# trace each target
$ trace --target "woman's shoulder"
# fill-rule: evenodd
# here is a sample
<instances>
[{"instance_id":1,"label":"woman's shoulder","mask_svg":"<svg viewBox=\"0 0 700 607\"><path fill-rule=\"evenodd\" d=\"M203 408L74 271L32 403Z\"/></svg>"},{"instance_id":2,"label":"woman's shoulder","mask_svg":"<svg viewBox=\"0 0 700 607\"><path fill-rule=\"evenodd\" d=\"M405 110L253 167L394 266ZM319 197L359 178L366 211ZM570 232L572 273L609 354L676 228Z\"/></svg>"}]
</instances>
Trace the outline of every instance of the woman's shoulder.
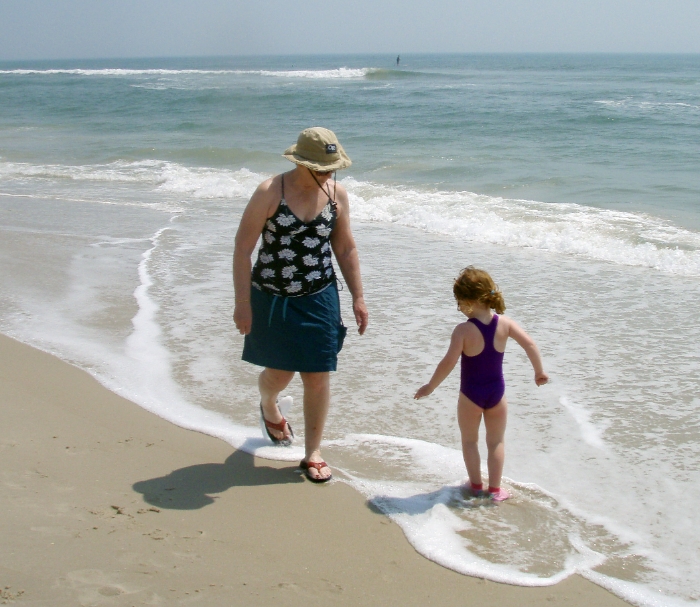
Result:
<instances>
[{"instance_id":1,"label":"woman's shoulder","mask_svg":"<svg viewBox=\"0 0 700 607\"><path fill-rule=\"evenodd\" d=\"M336 182L336 183L330 185L331 191L334 195L336 201L342 204L348 204L348 194L346 188L341 184Z\"/></svg>"},{"instance_id":2,"label":"woman's shoulder","mask_svg":"<svg viewBox=\"0 0 700 607\"><path fill-rule=\"evenodd\" d=\"M277 194L281 195L281 190L282 174L276 175L267 179L258 185L255 193L264 196L273 196Z\"/></svg>"},{"instance_id":3,"label":"woman's shoulder","mask_svg":"<svg viewBox=\"0 0 700 607\"><path fill-rule=\"evenodd\" d=\"M269 217L270 211L274 212L281 198L281 175L277 175L266 180L260 183L251 197L249 205L258 208L264 207Z\"/></svg>"}]
</instances>

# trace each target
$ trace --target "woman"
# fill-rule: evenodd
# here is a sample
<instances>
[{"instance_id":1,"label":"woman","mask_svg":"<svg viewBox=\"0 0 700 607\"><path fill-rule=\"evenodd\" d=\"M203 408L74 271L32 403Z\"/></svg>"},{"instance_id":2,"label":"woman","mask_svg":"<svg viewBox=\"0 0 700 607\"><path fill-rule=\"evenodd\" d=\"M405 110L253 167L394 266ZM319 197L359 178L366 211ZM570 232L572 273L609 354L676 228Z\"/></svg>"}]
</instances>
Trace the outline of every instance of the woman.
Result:
<instances>
[{"instance_id":1,"label":"woman","mask_svg":"<svg viewBox=\"0 0 700 607\"><path fill-rule=\"evenodd\" d=\"M284 157L297 165L292 171L267 180L258 187L245 209L237 232L234 255L235 325L245 337L243 360L264 367L258 382L261 398L261 414L269 437L275 444L290 445L293 431L277 406L278 395L290 382L295 372L299 372L304 386L305 456L300 465L312 482L325 482L331 479L331 471L320 455L320 447L330 399L330 371L335 371L346 328L342 324L335 274L331 258L333 252L353 299L353 310L361 336L368 325L368 313L364 300L357 249L350 227L348 196L344 188L330 178L335 171L350 166L351 162L331 130L315 127L302 131L295 145L285 150ZM251 266L251 255L262 234L262 241L255 266Z\"/></svg>"}]
</instances>

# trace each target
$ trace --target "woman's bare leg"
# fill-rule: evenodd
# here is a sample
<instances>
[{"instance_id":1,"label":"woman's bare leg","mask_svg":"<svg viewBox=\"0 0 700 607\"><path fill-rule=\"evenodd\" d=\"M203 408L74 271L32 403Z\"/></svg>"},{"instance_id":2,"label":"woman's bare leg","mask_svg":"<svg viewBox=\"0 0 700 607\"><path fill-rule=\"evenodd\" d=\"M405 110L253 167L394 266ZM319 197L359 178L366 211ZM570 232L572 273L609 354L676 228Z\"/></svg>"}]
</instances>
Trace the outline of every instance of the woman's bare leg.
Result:
<instances>
[{"instance_id":1,"label":"woman's bare leg","mask_svg":"<svg viewBox=\"0 0 700 607\"><path fill-rule=\"evenodd\" d=\"M480 456L478 448L478 436L482 415L484 411L460 392L458 403L458 422L461 434L463 456L469 477L470 483L474 485L480 485L482 482L480 463Z\"/></svg>"},{"instance_id":2,"label":"woman's bare leg","mask_svg":"<svg viewBox=\"0 0 700 607\"><path fill-rule=\"evenodd\" d=\"M294 375L294 372L265 368L260 374L258 380L258 384L261 397L261 402L265 419L270 422L279 424L284 419L276 404L277 397L282 390L287 387ZM284 432L269 428L270 433L278 439L286 438L291 436L287 427Z\"/></svg>"},{"instance_id":3,"label":"woman's bare leg","mask_svg":"<svg viewBox=\"0 0 700 607\"><path fill-rule=\"evenodd\" d=\"M502 475L504 464L504 439L507 417L507 405L506 398L505 397L495 406L489 409L484 410L483 414L486 431L486 440L488 451L487 465L489 474L489 486L495 488L500 488Z\"/></svg>"},{"instance_id":4,"label":"woman's bare leg","mask_svg":"<svg viewBox=\"0 0 700 607\"><path fill-rule=\"evenodd\" d=\"M317 373L300 373L304 388L305 449L305 461L310 462L323 462L320 452L320 447L324 428L328 412L330 399L330 375L327 371ZM328 478L331 474L330 468L324 467L320 471L310 467L308 473L317 478Z\"/></svg>"}]
</instances>

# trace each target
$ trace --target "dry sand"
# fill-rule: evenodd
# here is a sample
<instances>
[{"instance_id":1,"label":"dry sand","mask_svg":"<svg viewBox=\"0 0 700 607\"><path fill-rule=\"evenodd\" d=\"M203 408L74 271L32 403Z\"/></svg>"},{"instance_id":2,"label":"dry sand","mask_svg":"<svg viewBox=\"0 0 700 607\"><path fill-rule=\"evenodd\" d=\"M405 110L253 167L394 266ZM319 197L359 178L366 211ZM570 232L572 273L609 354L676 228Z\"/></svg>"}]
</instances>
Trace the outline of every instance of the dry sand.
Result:
<instances>
[{"instance_id":1,"label":"dry sand","mask_svg":"<svg viewBox=\"0 0 700 607\"><path fill-rule=\"evenodd\" d=\"M434 564L416 553L395 524L369 507L363 497L340 481L321 487L304 480L296 466L253 458L214 438L177 427L106 390L85 372L0 334L0 513L0 603L57 607L98 605L311 606L319 605L438 606L473 605L523 606L536 605L625 606L625 602L577 575L551 588L521 588L463 576Z\"/></svg>"}]
</instances>

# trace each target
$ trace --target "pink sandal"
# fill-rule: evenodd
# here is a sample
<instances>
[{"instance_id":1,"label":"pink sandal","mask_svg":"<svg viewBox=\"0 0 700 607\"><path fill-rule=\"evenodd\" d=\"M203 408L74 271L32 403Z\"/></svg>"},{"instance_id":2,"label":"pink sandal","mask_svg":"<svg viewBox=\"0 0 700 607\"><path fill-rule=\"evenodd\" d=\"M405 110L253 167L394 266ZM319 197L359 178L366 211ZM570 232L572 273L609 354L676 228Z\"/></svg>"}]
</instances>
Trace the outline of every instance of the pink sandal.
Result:
<instances>
[{"instance_id":1,"label":"pink sandal","mask_svg":"<svg viewBox=\"0 0 700 607\"><path fill-rule=\"evenodd\" d=\"M501 502L506 500L511 497L508 491L502 488L494 489L496 488L489 487L489 494L491 499L496 502Z\"/></svg>"}]
</instances>

